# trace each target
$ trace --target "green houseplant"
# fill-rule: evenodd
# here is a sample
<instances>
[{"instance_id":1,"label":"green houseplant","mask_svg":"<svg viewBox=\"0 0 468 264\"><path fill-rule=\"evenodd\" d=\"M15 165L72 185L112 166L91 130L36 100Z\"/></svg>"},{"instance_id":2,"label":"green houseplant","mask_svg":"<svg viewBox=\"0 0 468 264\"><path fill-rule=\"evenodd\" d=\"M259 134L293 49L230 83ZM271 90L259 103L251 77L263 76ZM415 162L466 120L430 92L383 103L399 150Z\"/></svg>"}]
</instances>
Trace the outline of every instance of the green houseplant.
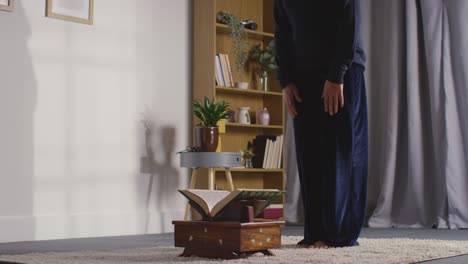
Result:
<instances>
[{"instance_id":1,"label":"green houseplant","mask_svg":"<svg viewBox=\"0 0 468 264\"><path fill-rule=\"evenodd\" d=\"M200 122L195 128L195 147L201 151L210 152L216 151L218 144L219 129L218 128L218 122L223 119L229 118L229 103L224 101L216 102L212 98L211 100L205 96L202 102L196 99L193 100L193 107L194 115L198 118Z\"/></svg>"},{"instance_id":2,"label":"green houseplant","mask_svg":"<svg viewBox=\"0 0 468 264\"><path fill-rule=\"evenodd\" d=\"M257 45L252 48L249 55L249 59L257 65L257 67L261 72L261 80L260 80L263 90L266 91L268 90L268 74L273 71L277 70L278 67L276 63L276 52L273 39L263 50L261 44Z\"/></svg>"}]
</instances>

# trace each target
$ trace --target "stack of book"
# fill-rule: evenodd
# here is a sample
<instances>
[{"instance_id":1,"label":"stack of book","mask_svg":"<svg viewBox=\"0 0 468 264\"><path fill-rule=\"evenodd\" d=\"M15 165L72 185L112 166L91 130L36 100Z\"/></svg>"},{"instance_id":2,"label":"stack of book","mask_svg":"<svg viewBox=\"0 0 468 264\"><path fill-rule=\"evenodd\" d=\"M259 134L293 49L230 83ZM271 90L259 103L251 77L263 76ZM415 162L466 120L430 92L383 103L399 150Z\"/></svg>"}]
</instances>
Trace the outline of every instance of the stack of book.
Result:
<instances>
[{"instance_id":1,"label":"stack of book","mask_svg":"<svg viewBox=\"0 0 468 264\"><path fill-rule=\"evenodd\" d=\"M222 87L234 87L234 82L230 64L230 62L228 54L218 53L215 58L215 77L216 85Z\"/></svg>"},{"instance_id":2,"label":"stack of book","mask_svg":"<svg viewBox=\"0 0 468 264\"><path fill-rule=\"evenodd\" d=\"M282 167L282 161L283 143L284 139L283 135L257 135L255 139L252 140L255 155L252 160L252 164L254 168L258 168L277 169Z\"/></svg>"}]
</instances>

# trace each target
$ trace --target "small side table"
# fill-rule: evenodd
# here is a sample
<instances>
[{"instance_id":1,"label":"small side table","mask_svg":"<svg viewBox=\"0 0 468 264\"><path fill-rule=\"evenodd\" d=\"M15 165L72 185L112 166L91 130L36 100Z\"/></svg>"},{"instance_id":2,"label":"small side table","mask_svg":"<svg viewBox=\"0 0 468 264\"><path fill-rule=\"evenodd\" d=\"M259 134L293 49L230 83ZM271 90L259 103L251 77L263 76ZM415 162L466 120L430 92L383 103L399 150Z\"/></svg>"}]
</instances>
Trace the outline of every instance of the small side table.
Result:
<instances>
[{"instance_id":1,"label":"small side table","mask_svg":"<svg viewBox=\"0 0 468 264\"><path fill-rule=\"evenodd\" d=\"M215 180L215 168L224 168L229 191L233 191L234 189L230 168L237 167L242 167L242 160L240 152L180 152L180 166L185 167L192 168L192 172L190 184L190 189L195 188L197 170L200 168L208 168L208 190L214 190ZM189 221L189 215L190 207L188 203L187 205L184 219Z\"/></svg>"}]
</instances>

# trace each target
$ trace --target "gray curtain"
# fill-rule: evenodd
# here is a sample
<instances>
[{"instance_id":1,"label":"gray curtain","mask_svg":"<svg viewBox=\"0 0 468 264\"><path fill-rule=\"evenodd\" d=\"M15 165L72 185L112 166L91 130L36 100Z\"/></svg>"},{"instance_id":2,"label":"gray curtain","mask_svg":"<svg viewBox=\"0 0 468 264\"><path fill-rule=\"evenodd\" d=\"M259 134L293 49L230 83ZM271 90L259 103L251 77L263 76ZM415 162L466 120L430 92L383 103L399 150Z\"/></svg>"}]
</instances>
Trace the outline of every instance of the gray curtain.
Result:
<instances>
[{"instance_id":1,"label":"gray curtain","mask_svg":"<svg viewBox=\"0 0 468 264\"><path fill-rule=\"evenodd\" d=\"M366 74L369 114L369 162L368 223L370 227L411 227L468 228L468 140L463 136L468 134L468 39L468 30L465 26L463 15L468 13L468 0L361 0L363 16L362 30L368 57ZM294 168L286 164L287 186L288 193L299 192ZM286 200L286 206L297 206L296 210L302 211L290 198ZM290 146L285 149L287 155L292 153ZM293 133L289 133L287 142L291 142Z\"/></svg>"}]
</instances>

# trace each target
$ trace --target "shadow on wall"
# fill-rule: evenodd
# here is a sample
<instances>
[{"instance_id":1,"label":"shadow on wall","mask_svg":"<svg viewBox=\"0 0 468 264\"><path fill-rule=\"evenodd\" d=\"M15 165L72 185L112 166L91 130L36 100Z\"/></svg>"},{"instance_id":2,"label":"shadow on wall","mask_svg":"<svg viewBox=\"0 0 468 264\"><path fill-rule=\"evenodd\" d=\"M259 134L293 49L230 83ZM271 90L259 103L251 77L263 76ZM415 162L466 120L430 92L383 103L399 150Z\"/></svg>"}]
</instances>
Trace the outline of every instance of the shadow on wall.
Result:
<instances>
[{"instance_id":1,"label":"shadow on wall","mask_svg":"<svg viewBox=\"0 0 468 264\"><path fill-rule=\"evenodd\" d=\"M149 158L150 154L141 154L141 168L137 183L138 207L146 203L148 211L147 215L153 215L148 227L151 232L172 232L173 228L171 221L182 216L185 208L185 201L183 196L176 190L187 183L188 177L187 169L179 169L176 152L187 145L185 139L190 136L187 123L191 120L191 113L184 113L180 110L190 110L191 93L190 78L191 69L190 58L191 47L190 43L191 25L191 0L145 0L135 1L136 21L135 36L136 68L137 105L145 104L152 108L151 118L157 122L152 131L147 133L141 128L138 133L139 143L139 153L143 153L143 136L148 133L146 144L154 149L153 158Z\"/></svg>"},{"instance_id":2,"label":"shadow on wall","mask_svg":"<svg viewBox=\"0 0 468 264\"><path fill-rule=\"evenodd\" d=\"M33 197L34 150L33 137L34 125L33 121L37 98L36 80L28 47L28 42L31 35L31 28L26 17L21 1L16 1L14 11L10 12L0 11L0 31L2 35L0 43L0 132L0 235L0 242L4 241L35 240L34 206Z\"/></svg>"},{"instance_id":3,"label":"shadow on wall","mask_svg":"<svg viewBox=\"0 0 468 264\"><path fill-rule=\"evenodd\" d=\"M180 177L178 169L173 164L173 158L175 151L176 129L173 127L158 127L152 124L145 123L145 142L146 156L140 158L140 172L149 178L146 195L146 210L145 233L150 233L150 219L152 212L164 213L166 211L171 211L173 207L170 202L175 200L180 182ZM162 231L167 224L161 218L160 227Z\"/></svg>"}]
</instances>

